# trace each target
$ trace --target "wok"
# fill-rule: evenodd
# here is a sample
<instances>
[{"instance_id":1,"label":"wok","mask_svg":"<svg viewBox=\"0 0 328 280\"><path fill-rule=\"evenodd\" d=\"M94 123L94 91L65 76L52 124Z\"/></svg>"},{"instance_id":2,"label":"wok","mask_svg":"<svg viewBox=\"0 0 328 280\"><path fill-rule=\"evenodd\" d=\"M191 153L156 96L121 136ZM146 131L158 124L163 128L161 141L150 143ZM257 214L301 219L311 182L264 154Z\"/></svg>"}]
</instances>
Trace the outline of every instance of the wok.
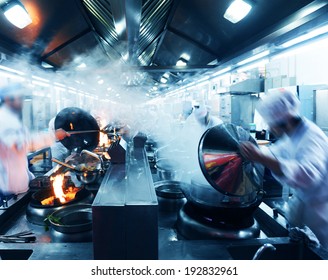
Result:
<instances>
[{"instance_id":1,"label":"wok","mask_svg":"<svg viewBox=\"0 0 328 280\"><path fill-rule=\"evenodd\" d=\"M100 129L97 122L95 118L91 116L88 112L76 107L67 107L62 110L56 115L55 122L55 129L62 128L72 135L59 141L69 150L76 150L80 152L84 149L91 151L95 149L99 142L99 135Z\"/></svg>"},{"instance_id":2,"label":"wok","mask_svg":"<svg viewBox=\"0 0 328 280\"><path fill-rule=\"evenodd\" d=\"M264 194L261 190L251 202L246 202L238 200L234 200L230 197L224 195L213 188L209 185L205 185L201 186L197 184L182 184L180 187L183 193L186 198L188 205L199 215L206 217L215 217L215 219L227 222L234 223L241 221L246 218L250 217L253 213L258 207L262 201L263 195Z\"/></svg>"},{"instance_id":3,"label":"wok","mask_svg":"<svg viewBox=\"0 0 328 280\"><path fill-rule=\"evenodd\" d=\"M65 162L65 163L58 160L52 157L52 161L57 163L68 168L69 169L73 172L74 172L76 176L79 181L85 184L91 184L96 182L100 176L101 172L103 171L101 167L101 162L98 158L99 162L95 165L93 165L92 169L88 170L88 165L84 163L80 163L76 165L72 165Z\"/></svg>"},{"instance_id":4,"label":"wok","mask_svg":"<svg viewBox=\"0 0 328 280\"><path fill-rule=\"evenodd\" d=\"M232 124L220 124L209 129L203 134L200 140L198 150L199 163L204 176L213 188L225 195L237 197L251 197L251 201L257 193L263 189L263 182L264 166L244 160L239 151L239 142L244 141L250 141L257 145L255 140L250 135L247 131Z\"/></svg>"},{"instance_id":5,"label":"wok","mask_svg":"<svg viewBox=\"0 0 328 280\"><path fill-rule=\"evenodd\" d=\"M91 204L74 204L61 209L55 211L47 218L52 228L57 231L65 233L74 233L87 231L92 229L92 209Z\"/></svg>"}]
</instances>

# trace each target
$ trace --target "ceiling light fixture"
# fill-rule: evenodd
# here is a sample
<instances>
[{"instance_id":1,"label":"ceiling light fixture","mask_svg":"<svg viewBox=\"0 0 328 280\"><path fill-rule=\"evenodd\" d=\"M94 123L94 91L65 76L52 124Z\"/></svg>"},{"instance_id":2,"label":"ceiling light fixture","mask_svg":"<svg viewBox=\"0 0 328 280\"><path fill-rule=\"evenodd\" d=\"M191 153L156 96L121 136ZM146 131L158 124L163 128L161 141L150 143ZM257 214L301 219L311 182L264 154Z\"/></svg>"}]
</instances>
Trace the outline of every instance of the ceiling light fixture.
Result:
<instances>
[{"instance_id":1,"label":"ceiling light fixture","mask_svg":"<svg viewBox=\"0 0 328 280\"><path fill-rule=\"evenodd\" d=\"M230 71L231 71L232 67L231 66L227 66L229 67L226 67L218 71L211 75L211 77L218 77Z\"/></svg>"},{"instance_id":2,"label":"ceiling light fixture","mask_svg":"<svg viewBox=\"0 0 328 280\"><path fill-rule=\"evenodd\" d=\"M237 63L237 67L238 66L244 65L248 63L259 59L267 56L271 53L270 52L269 50L265 51L264 51L253 56L241 61Z\"/></svg>"},{"instance_id":3,"label":"ceiling light fixture","mask_svg":"<svg viewBox=\"0 0 328 280\"><path fill-rule=\"evenodd\" d=\"M166 79L168 78L162 77L160 79L161 84L162 83L167 83L168 80Z\"/></svg>"},{"instance_id":4,"label":"ceiling light fixture","mask_svg":"<svg viewBox=\"0 0 328 280\"><path fill-rule=\"evenodd\" d=\"M236 23L243 19L250 11L252 8L252 6L244 1L242 0L234 0L227 9L225 13L224 14L224 18L225 18L231 22L234 23Z\"/></svg>"},{"instance_id":5,"label":"ceiling light fixture","mask_svg":"<svg viewBox=\"0 0 328 280\"><path fill-rule=\"evenodd\" d=\"M186 66L187 65L187 61L183 58L181 58L176 62L176 66Z\"/></svg>"},{"instance_id":6,"label":"ceiling light fixture","mask_svg":"<svg viewBox=\"0 0 328 280\"><path fill-rule=\"evenodd\" d=\"M328 33L328 25L324 25L326 26L321 27L310 32L293 39L281 44L282 47L287 48L297 44L308 40L321 35Z\"/></svg>"},{"instance_id":7,"label":"ceiling light fixture","mask_svg":"<svg viewBox=\"0 0 328 280\"><path fill-rule=\"evenodd\" d=\"M48 69L54 68L54 66L47 63L43 61L42 60L41 65L42 67Z\"/></svg>"},{"instance_id":8,"label":"ceiling light fixture","mask_svg":"<svg viewBox=\"0 0 328 280\"><path fill-rule=\"evenodd\" d=\"M14 25L19 28L22 29L33 22L30 16L22 3L18 1L11 1L6 4L7 5L2 6L2 9L4 12L5 17Z\"/></svg>"}]
</instances>

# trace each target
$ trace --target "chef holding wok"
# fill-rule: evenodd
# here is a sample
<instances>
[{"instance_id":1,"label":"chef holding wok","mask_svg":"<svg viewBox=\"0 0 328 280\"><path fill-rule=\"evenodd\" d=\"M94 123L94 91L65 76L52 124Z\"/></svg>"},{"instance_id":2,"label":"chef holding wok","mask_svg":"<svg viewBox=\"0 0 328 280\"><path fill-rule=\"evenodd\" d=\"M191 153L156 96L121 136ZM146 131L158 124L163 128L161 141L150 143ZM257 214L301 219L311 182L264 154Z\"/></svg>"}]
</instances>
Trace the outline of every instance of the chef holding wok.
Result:
<instances>
[{"instance_id":1,"label":"chef holding wok","mask_svg":"<svg viewBox=\"0 0 328 280\"><path fill-rule=\"evenodd\" d=\"M30 134L22 122L22 109L24 93L28 90L22 84L14 83L7 86L0 88L0 199L13 195L23 193L28 191L29 182L34 176L28 169L27 153L32 151L51 146L57 139L60 140L70 135L64 130L58 128L55 132Z\"/></svg>"},{"instance_id":2,"label":"chef holding wok","mask_svg":"<svg viewBox=\"0 0 328 280\"><path fill-rule=\"evenodd\" d=\"M284 89L280 89L272 92L261 100L257 109L269 126L269 131L274 134L278 140L269 146L260 149L250 142L243 142L240 146L240 152L245 159L262 164L271 171L274 177L284 186L289 186L292 190L292 195L288 200L288 206L286 212L286 217L291 227L307 227L315 234L323 247L328 248L328 139L324 132L314 123L300 115L300 102L296 95Z\"/></svg>"}]
</instances>

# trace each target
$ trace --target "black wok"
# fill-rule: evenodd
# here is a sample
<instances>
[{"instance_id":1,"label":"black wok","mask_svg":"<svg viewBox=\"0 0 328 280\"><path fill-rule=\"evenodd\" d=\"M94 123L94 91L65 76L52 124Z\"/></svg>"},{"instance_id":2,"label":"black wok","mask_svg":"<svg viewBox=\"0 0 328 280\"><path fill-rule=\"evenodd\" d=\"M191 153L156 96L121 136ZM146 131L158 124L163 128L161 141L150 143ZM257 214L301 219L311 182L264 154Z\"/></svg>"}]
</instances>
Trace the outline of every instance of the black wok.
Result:
<instances>
[{"instance_id":1,"label":"black wok","mask_svg":"<svg viewBox=\"0 0 328 280\"><path fill-rule=\"evenodd\" d=\"M68 150L76 150L80 152L84 149L91 151L95 149L99 142L99 133L100 129L97 122L95 118L91 116L88 112L76 107L67 107L62 110L56 115L55 122L55 129L61 128L68 132L68 133L72 133L71 136L65 138L60 141ZM88 131L82 134L81 131ZM74 133L75 131L80 133Z\"/></svg>"},{"instance_id":2,"label":"black wok","mask_svg":"<svg viewBox=\"0 0 328 280\"><path fill-rule=\"evenodd\" d=\"M184 184L180 186L180 187L187 200L187 202L196 213L203 216L208 217L212 217L218 220L225 222L231 223L235 223L251 216L258 207L262 201L263 195L264 193L260 190L251 202L245 202L237 200L233 200L231 197L225 196L221 193L217 191L209 185L208 188L206 187L199 190L199 186L190 184Z\"/></svg>"}]
</instances>

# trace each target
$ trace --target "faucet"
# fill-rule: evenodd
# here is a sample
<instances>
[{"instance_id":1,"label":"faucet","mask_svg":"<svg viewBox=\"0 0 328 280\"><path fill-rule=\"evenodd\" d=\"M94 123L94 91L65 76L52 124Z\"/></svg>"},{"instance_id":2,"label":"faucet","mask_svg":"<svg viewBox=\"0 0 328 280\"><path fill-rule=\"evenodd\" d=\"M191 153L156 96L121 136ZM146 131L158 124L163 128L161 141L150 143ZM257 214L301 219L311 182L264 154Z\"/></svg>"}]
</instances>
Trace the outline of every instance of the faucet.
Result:
<instances>
[{"instance_id":1,"label":"faucet","mask_svg":"<svg viewBox=\"0 0 328 280\"><path fill-rule=\"evenodd\" d=\"M271 249L269 250L274 251L277 249L273 245L269 243L266 243L264 244L258 249L254 255L253 260L257 260L260 259L261 255L265 252L264 251Z\"/></svg>"}]
</instances>

